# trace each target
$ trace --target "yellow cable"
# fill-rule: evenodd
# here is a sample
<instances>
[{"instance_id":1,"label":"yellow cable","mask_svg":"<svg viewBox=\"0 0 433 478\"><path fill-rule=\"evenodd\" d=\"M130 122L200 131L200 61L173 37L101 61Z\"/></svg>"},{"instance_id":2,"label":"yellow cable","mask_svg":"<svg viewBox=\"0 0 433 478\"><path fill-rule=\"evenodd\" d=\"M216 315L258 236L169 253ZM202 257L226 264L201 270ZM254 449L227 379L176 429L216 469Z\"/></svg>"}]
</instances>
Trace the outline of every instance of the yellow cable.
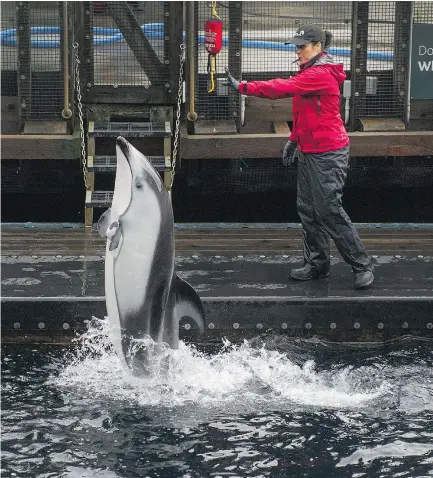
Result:
<instances>
[{"instance_id":1,"label":"yellow cable","mask_svg":"<svg viewBox=\"0 0 433 478\"><path fill-rule=\"evenodd\" d=\"M208 91L208 93L214 92L215 90L214 73L215 75L216 69L216 57L213 55L211 55L211 67L210 71L211 81L211 87Z\"/></svg>"},{"instance_id":2,"label":"yellow cable","mask_svg":"<svg viewBox=\"0 0 433 478\"><path fill-rule=\"evenodd\" d=\"M217 12L216 8L217 4L216 0L212 0L212 17L216 18L220 20L221 20L217 13Z\"/></svg>"},{"instance_id":3,"label":"yellow cable","mask_svg":"<svg viewBox=\"0 0 433 478\"><path fill-rule=\"evenodd\" d=\"M211 87L208 91L208 93L211 93L215 91L215 86L214 75L216 71L216 57L215 55L211 55L211 67L210 71L211 83ZM212 0L212 17L221 20L217 13L216 6L217 8L217 2L216 0Z\"/></svg>"}]
</instances>

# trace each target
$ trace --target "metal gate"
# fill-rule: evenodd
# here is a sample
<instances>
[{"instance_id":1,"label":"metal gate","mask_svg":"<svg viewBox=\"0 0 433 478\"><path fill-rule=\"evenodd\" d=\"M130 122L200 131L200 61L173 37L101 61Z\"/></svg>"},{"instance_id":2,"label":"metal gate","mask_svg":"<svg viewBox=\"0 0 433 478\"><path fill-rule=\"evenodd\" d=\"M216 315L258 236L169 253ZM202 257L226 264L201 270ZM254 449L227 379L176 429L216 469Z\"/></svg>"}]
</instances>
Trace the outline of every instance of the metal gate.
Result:
<instances>
[{"instance_id":1,"label":"metal gate","mask_svg":"<svg viewBox=\"0 0 433 478\"><path fill-rule=\"evenodd\" d=\"M61 119L63 104L63 51L61 47L63 40L63 27L61 14L62 2L1 2L2 23L1 28L2 60L1 64L2 76L2 96L19 96L18 106L23 121L30 119Z\"/></svg>"},{"instance_id":2,"label":"metal gate","mask_svg":"<svg viewBox=\"0 0 433 478\"><path fill-rule=\"evenodd\" d=\"M182 39L182 2L78 2L74 5L76 9L74 37L80 46L81 63L85 65L83 80L85 92L85 103L120 103L173 104L178 81L179 59L179 50Z\"/></svg>"},{"instance_id":3,"label":"metal gate","mask_svg":"<svg viewBox=\"0 0 433 478\"><path fill-rule=\"evenodd\" d=\"M182 41L182 2L1 2L1 49L2 97L17 98L21 127L28 120L62 120L62 113L68 101L71 106L74 101L74 56L73 42L77 42L80 61L81 85L85 102L92 103L158 104L163 105L174 104L178 82L180 45ZM63 24L67 20L66 31ZM65 87L69 94L65 96Z\"/></svg>"},{"instance_id":4,"label":"metal gate","mask_svg":"<svg viewBox=\"0 0 433 478\"><path fill-rule=\"evenodd\" d=\"M195 82L195 99L199 119L226 120L236 118L239 113L239 105L224 85L224 67L229 66L239 78L247 80L260 80L291 76L296 70L294 46L283 44L301 24L316 23L333 34L332 46L329 51L336 61L343 64L348 77L352 82L351 128L356 129L359 119L376 117L405 119L405 106L407 102L410 23L412 4L420 15L429 16L431 2L403 2L217 2L218 13L223 21L225 34L222 52L218 55L217 72L217 93L208 93L207 55L203 41L203 30L205 22L212 12L209 2L195 2L197 25L196 49L197 75ZM238 32L240 48L230 46L235 39Z\"/></svg>"}]
</instances>

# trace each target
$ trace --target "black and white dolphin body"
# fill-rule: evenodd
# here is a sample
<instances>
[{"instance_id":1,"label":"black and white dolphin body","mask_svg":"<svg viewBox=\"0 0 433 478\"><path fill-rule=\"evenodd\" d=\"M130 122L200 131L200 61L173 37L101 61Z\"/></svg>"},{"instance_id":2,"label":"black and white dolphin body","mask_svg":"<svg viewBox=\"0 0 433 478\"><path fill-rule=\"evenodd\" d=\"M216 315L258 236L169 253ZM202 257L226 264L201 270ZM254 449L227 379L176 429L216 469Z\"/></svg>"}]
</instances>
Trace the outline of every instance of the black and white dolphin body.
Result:
<instances>
[{"instance_id":1,"label":"black and white dolphin body","mask_svg":"<svg viewBox=\"0 0 433 478\"><path fill-rule=\"evenodd\" d=\"M116 139L117 165L112 205L101 217L98 223L98 229L101 236L106 237L105 272L105 292L108 320L113 331L113 343L116 351L136 375L146 373L149 357L144 350L134 356L130 356L130 347L135 339L142 339L150 336L156 343L165 342L172 348L178 348L179 338L179 322L182 317L189 317L193 319L203 334L205 316L202 303L196 291L186 282L175 274L173 211L169 194L160 176L145 156L122 137Z\"/></svg>"}]
</instances>

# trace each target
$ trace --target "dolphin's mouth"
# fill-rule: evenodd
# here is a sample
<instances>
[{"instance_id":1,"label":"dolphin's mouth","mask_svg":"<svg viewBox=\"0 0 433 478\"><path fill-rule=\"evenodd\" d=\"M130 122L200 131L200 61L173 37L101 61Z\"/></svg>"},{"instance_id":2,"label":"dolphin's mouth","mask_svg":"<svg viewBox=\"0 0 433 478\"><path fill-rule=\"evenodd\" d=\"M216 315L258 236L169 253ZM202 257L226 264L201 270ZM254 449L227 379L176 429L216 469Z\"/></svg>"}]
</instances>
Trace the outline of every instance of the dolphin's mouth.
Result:
<instances>
[{"instance_id":1,"label":"dolphin's mouth","mask_svg":"<svg viewBox=\"0 0 433 478\"><path fill-rule=\"evenodd\" d=\"M123 137L119 136L116 140L116 144L120 149L122 152L124 156L128 161L128 165L129 163L129 159L128 159L130 154L129 149L129 145L128 143Z\"/></svg>"},{"instance_id":2,"label":"dolphin's mouth","mask_svg":"<svg viewBox=\"0 0 433 478\"><path fill-rule=\"evenodd\" d=\"M111 209L114 215L112 217L118 218L124 214L128 208L130 204L132 196L132 191L131 193L133 175L129 159L130 155L129 144L123 137L118 137L116 141L117 165L116 170L115 185Z\"/></svg>"}]
</instances>

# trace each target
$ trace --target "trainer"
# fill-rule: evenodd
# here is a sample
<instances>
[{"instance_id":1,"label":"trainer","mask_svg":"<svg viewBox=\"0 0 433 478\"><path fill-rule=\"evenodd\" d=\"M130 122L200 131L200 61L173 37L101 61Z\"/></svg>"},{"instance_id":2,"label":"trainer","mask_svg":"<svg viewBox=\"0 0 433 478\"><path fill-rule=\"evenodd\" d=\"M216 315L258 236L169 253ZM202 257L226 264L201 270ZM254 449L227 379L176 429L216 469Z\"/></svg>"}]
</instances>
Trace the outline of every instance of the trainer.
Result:
<instances>
[{"instance_id":1,"label":"trainer","mask_svg":"<svg viewBox=\"0 0 433 478\"><path fill-rule=\"evenodd\" d=\"M288 79L275 79L267 81L238 82L226 68L228 82L235 90L244 95L275 99L293 97L292 103L293 123L291 134L283 152L283 162L286 166L293 163L297 155L298 160L297 209L303 228L304 267L290 271L290 275L292 279L305 281L329 276L330 267L330 238L332 238L343 259L351 266L354 273L354 288L361 289L370 286L374 280L371 261L357 231L342 206L342 194L347 174L349 155L349 140L340 113L340 87L346 77L342 64L334 63L332 56L327 53L332 37L331 32L326 32L316 25L305 25L300 27L294 36L285 44L295 44L300 68L296 75Z\"/></svg>"}]
</instances>

